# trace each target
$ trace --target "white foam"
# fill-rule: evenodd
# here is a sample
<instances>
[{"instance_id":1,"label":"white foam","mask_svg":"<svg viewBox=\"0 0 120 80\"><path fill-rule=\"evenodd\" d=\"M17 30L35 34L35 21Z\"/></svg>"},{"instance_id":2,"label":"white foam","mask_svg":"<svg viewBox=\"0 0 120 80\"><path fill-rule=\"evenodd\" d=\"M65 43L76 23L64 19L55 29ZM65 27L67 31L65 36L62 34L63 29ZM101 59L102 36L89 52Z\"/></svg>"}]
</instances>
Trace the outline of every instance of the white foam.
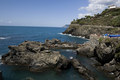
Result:
<instances>
[{"instance_id":1,"label":"white foam","mask_svg":"<svg viewBox=\"0 0 120 80\"><path fill-rule=\"evenodd\" d=\"M65 51L70 52L74 50L72 50L68 49Z\"/></svg>"},{"instance_id":2,"label":"white foam","mask_svg":"<svg viewBox=\"0 0 120 80\"><path fill-rule=\"evenodd\" d=\"M0 65L4 64L1 62L2 56L0 54Z\"/></svg>"},{"instance_id":3,"label":"white foam","mask_svg":"<svg viewBox=\"0 0 120 80\"><path fill-rule=\"evenodd\" d=\"M72 37L74 37L86 39L85 37L79 36L74 36L70 34L69 34L57 33L61 35L66 35Z\"/></svg>"},{"instance_id":4,"label":"white foam","mask_svg":"<svg viewBox=\"0 0 120 80\"><path fill-rule=\"evenodd\" d=\"M0 40L2 40L10 38L11 37L0 37Z\"/></svg>"}]
</instances>

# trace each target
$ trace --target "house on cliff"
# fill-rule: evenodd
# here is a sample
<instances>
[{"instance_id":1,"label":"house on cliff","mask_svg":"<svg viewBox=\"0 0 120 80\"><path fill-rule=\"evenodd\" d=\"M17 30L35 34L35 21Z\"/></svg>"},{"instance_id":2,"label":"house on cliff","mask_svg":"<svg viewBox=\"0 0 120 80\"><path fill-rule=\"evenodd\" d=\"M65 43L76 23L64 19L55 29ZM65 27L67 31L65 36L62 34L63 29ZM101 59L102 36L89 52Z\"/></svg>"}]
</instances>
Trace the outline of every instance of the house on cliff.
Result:
<instances>
[{"instance_id":1,"label":"house on cliff","mask_svg":"<svg viewBox=\"0 0 120 80\"><path fill-rule=\"evenodd\" d=\"M109 8L108 9L118 8L117 7L116 5L111 5L107 7Z\"/></svg>"}]
</instances>

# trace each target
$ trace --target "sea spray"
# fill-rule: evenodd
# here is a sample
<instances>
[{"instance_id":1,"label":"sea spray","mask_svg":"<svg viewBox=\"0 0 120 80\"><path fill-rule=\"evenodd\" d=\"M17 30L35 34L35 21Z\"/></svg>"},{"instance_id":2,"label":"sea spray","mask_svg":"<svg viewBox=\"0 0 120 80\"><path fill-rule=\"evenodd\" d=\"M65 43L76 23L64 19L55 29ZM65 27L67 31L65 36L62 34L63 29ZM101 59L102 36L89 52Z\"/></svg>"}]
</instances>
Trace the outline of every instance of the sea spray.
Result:
<instances>
[{"instance_id":1,"label":"sea spray","mask_svg":"<svg viewBox=\"0 0 120 80\"><path fill-rule=\"evenodd\" d=\"M11 37L0 37L0 40L9 39Z\"/></svg>"},{"instance_id":2,"label":"sea spray","mask_svg":"<svg viewBox=\"0 0 120 80\"><path fill-rule=\"evenodd\" d=\"M72 37L74 37L86 39L85 37L80 36L76 36L69 34L57 33L61 35L66 35Z\"/></svg>"},{"instance_id":3,"label":"sea spray","mask_svg":"<svg viewBox=\"0 0 120 80\"><path fill-rule=\"evenodd\" d=\"M0 56L0 65L3 64L1 60L2 58L1 54Z\"/></svg>"}]
</instances>

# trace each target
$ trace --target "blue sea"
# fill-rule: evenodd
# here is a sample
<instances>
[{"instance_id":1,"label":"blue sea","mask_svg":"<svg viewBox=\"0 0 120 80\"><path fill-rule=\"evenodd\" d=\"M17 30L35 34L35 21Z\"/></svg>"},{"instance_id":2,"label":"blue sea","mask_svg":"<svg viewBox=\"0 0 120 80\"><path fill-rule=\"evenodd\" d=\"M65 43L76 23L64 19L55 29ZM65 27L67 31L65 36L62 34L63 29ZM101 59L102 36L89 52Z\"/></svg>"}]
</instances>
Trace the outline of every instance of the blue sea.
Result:
<instances>
[{"instance_id":1,"label":"blue sea","mask_svg":"<svg viewBox=\"0 0 120 80\"><path fill-rule=\"evenodd\" d=\"M8 46L11 45L17 45L21 43L26 40L33 41L38 41L43 42L47 39L52 39L56 38L62 41L72 42L77 43L83 44L85 42L89 40L85 39L66 35L59 34L65 31L65 28L53 27L32 27L26 26L28 27L20 26L0 26L0 57L5 54L9 51ZM31 78L35 80L84 80L80 74L75 70L71 67L72 68L61 72L58 72L51 70L44 72L30 72L27 67L19 66L13 66L7 65L0 63L0 69L3 73L3 76L4 80L25 80L29 78ZM85 57L81 56L77 56L75 51L71 50L58 50L56 51L60 51L61 54L67 57L73 56L74 58L78 58L82 64L89 68L91 70L95 73L98 80L110 80L109 78L105 76L102 72L98 71L93 67L91 65L91 60Z\"/></svg>"}]
</instances>

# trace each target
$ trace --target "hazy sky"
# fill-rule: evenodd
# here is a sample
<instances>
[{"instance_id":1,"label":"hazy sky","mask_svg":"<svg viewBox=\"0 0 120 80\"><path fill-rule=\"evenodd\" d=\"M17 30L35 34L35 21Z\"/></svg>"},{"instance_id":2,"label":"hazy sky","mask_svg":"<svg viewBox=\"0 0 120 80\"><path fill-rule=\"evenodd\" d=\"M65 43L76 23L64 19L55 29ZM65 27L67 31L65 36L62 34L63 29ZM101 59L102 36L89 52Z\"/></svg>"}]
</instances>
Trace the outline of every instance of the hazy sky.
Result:
<instances>
[{"instance_id":1,"label":"hazy sky","mask_svg":"<svg viewBox=\"0 0 120 80\"><path fill-rule=\"evenodd\" d=\"M0 0L0 25L8 25L31 26L49 26L60 27L65 25L66 24L70 24L70 22L74 19L83 17L85 15L92 15L97 12L99 12L106 8L109 5L114 4L119 6L120 2L120 0Z\"/></svg>"}]
</instances>

